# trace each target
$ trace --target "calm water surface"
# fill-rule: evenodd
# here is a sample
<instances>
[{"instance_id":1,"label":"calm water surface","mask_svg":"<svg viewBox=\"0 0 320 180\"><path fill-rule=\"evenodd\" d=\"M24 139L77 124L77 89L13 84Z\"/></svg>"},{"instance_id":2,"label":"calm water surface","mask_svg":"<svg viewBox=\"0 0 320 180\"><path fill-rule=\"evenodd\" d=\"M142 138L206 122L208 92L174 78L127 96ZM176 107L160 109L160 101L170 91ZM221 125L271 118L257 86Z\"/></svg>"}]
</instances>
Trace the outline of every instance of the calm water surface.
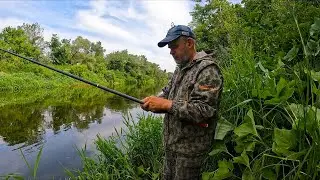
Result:
<instances>
[{"instance_id":1,"label":"calm water surface","mask_svg":"<svg viewBox=\"0 0 320 180\"><path fill-rule=\"evenodd\" d=\"M39 179L59 179L67 176L63 168L70 169L81 169L82 165L77 149L87 146L87 154L92 155L96 152L94 142L98 133L106 138L115 132L114 128L125 128L123 122L123 117L130 113L136 121L138 115L145 114L141 109L137 103L134 103L93 88L75 88L71 90L45 90L29 92L11 93L0 93L0 177L12 173L16 173L26 177L31 177L32 175L23 159L20 150L24 154L29 164L33 167L39 149L43 147L42 154L37 175ZM127 93L133 96L140 98L159 92L159 88L155 88L143 90L133 90L127 89Z\"/></svg>"}]
</instances>

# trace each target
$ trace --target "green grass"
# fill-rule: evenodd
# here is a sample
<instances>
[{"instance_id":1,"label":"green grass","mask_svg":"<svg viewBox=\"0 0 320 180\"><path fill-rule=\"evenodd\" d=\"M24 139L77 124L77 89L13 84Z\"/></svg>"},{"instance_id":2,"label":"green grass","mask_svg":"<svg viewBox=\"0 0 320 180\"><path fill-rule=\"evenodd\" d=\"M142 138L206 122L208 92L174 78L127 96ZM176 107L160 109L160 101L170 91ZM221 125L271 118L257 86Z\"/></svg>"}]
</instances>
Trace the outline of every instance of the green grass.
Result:
<instances>
[{"instance_id":1,"label":"green grass","mask_svg":"<svg viewBox=\"0 0 320 180\"><path fill-rule=\"evenodd\" d=\"M0 60L0 92L9 92L26 91L36 89L51 89L59 87L68 87L68 86L81 83L80 81L74 79L69 77L37 65L32 64L19 59L19 60L14 59L14 62L8 62L4 60ZM149 76L145 75L143 79L137 81L136 77L134 77L127 73L114 70L109 70L103 69L99 71L93 68L88 68L88 66L83 64L77 65L50 65L50 66L63 71L67 72L103 86L112 88L116 88L119 90L126 90L128 86L135 86L141 88L141 86L148 87L153 87L165 84L167 80L166 76L156 77Z\"/></svg>"},{"instance_id":2,"label":"green grass","mask_svg":"<svg viewBox=\"0 0 320 180\"><path fill-rule=\"evenodd\" d=\"M65 86L68 82L68 80L57 81L59 80L54 81L38 76L37 76L33 73L27 73L24 72L20 73L16 73L12 74L0 73L0 91L4 92L4 91L8 92L9 91L20 91L29 89L40 89L38 88L47 89L51 89L57 87L64 82Z\"/></svg>"},{"instance_id":3,"label":"green grass","mask_svg":"<svg viewBox=\"0 0 320 180\"><path fill-rule=\"evenodd\" d=\"M250 41L241 40L240 43L233 44L230 52L232 59L232 64L222 70L225 77L225 89L222 100L221 111L222 118L218 121L218 128L216 134L216 141L210 154L204 174L202 179L319 179L320 163L320 134L319 130L320 126L319 119L319 105L314 101L315 97L319 95L318 90L314 85L318 81L316 76L310 72L312 65L309 60L315 58L312 54L308 53L306 45L303 43L303 50L304 56L296 66L289 68L282 59L278 59L278 63L271 68L265 68L259 58L254 57L252 46ZM293 56L289 51L286 57ZM320 28L314 24L313 29Z\"/></svg>"},{"instance_id":4,"label":"green grass","mask_svg":"<svg viewBox=\"0 0 320 180\"><path fill-rule=\"evenodd\" d=\"M86 148L79 150L79 151L83 164L83 171L76 171L66 170L68 175L73 179L155 179L159 178L160 173L162 166L162 158L163 154L162 139L162 118L148 115L149 116L140 116L138 122L133 121L132 118L125 118L124 121L126 129L116 130L116 134L107 139L105 139L99 135L95 143L96 147L99 152L95 157L86 157Z\"/></svg>"}]
</instances>

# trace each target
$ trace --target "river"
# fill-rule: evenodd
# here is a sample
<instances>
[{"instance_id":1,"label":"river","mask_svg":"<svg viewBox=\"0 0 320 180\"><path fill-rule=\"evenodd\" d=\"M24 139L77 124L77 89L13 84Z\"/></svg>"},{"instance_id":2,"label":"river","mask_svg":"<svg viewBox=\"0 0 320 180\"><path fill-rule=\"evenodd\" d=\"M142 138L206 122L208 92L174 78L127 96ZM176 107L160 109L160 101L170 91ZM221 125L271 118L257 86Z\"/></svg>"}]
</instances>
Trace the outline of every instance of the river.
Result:
<instances>
[{"instance_id":1,"label":"river","mask_svg":"<svg viewBox=\"0 0 320 180\"><path fill-rule=\"evenodd\" d=\"M26 178L32 177L32 174L23 158L22 153L32 168L34 166L39 150L43 148L38 170L37 175L38 179L59 179L67 177L64 169L72 170L82 168L81 160L77 150L86 147L86 152L90 157L96 152L94 142L98 133L106 138L115 133L115 129L125 128L122 117L131 114L135 121L138 115L147 113L142 110L138 104L110 94L101 90L84 86L76 88L47 90L36 90L31 92L5 93L0 93L0 177L12 173L20 175ZM134 88L127 88L125 93L140 98L159 92L159 88L142 89Z\"/></svg>"}]
</instances>

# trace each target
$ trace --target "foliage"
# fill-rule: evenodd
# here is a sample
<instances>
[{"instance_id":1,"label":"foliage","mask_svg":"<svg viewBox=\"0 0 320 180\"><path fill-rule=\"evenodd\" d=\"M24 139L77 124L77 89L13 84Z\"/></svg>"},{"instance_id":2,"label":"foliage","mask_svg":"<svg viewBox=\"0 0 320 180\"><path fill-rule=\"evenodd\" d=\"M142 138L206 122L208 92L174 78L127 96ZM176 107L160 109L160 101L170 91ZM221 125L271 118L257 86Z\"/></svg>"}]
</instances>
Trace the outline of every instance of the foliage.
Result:
<instances>
[{"instance_id":1,"label":"foliage","mask_svg":"<svg viewBox=\"0 0 320 180\"><path fill-rule=\"evenodd\" d=\"M162 144L162 138L161 134L162 130L162 124L161 117L157 117L148 115L148 116L143 115L138 118L138 122L134 122L130 117L124 119L126 130L116 131L118 133L107 140L99 136L96 141L96 145L99 152L96 158L91 158L86 156L85 149L79 150L83 163L84 168L83 171L77 171L75 175L71 170L66 170L72 179L158 179L160 169L162 166L162 157L163 153Z\"/></svg>"},{"instance_id":2,"label":"foliage","mask_svg":"<svg viewBox=\"0 0 320 180\"><path fill-rule=\"evenodd\" d=\"M94 42L80 36L73 40L69 39L60 39L56 33L52 35L50 42L45 42L42 35L43 30L39 24L24 24L16 28L10 27L5 27L0 34L0 44L1 48L7 49L27 57L30 57L49 65L74 74L103 85L122 88L127 85L135 85L139 87L144 86L153 86L164 85L168 80L168 74L164 71L160 69L159 65L149 62L144 55L137 55L129 54L127 50L114 52L105 55L105 51L100 41ZM58 86L64 86L71 82L58 75L42 67L31 64L19 58L4 53L0 53L0 61L1 91L13 90L18 91L34 88L52 88ZM21 73L27 73L27 76L21 76Z\"/></svg>"},{"instance_id":3,"label":"foliage","mask_svg":"<svg viewBox=\"0 0 320 180\"><path fill-rule=\"evenodd\" d=\"M145 56L141 55L140 56L128 54L128 53L127 49L123 51L119 51L111 53L106 56L107 65L107 69L109 69L115 71L125 72L128 75L134 78L136 83L139 85L150 84L150 83L154 84L163 83L163 82L161 77L165 76L166 73L160 70L159 66L156 64L148 62ZM149 77L155 77L154 82L150 82L151 78ZM159 81L160 79L160 82L156 82Z\"/></svg>"},{"instance_id":4,"label":"foliage","mask_svg":"<svg viewBox=\"0 0 320 180\"><path fill-rule=\"evenodd\" d=\"M0 34L0 45L1 47L12 51L28 57L39 57L40 53L41 53L39 48L35 46L29 38L28 36L23 29L19 28L15 28L8 26L10 27L5 27ZM11 59L7 57L9 55L5 55L1 54L0 59Z\"/></svg>"},{"instance_id":5,"label":"foliage","mask_svg":"<svg viewBox=\"0 0 320 180\"><path fill-rule=\"evenodd\" d=\"M222 66L225 81L225 85L221 108L221 118L218 123L215 136L215 142L203 174L203 179L318 179L320 159L319 152L320 135L318 110L319 88L318 66L319 54L319 32L320 27L318 14L320 9L317 4L286 0L266 1L244 0L242 6L231 4L223 0L209 1L204 5L198 5L192 13L194 17L192 24L196 31L203 31L202 28L209 27L208 36L200 34L200 48L213 47L217 43L222 44L227 51L227 55L217 59ZM204 41L205 37L216 37L208 41ZM223 26L227 24L231 26Z\"/></svg>"},{"instance_id":6,"label":"foliage","mask_svg":"<svg viewBox=\"0 0 320 180\"><path fill-rule=\"evenodd\" d=\"M296 29L296 24L292 14L299 18L298 25L301 30L303 39L308 39L308 29L313 22L316 15L320 13L319 4L300 1L288 0L243 0L241 4L232 4L226 0L213 0L201 5L203 3L197 3L194 9L191 13L193 19L190 24L194 29L198 38L199 50L205 50L214 49L217 53L219 60L222 64L230 64L230 59L228 55L225 51L229 52L233 43L239 43L239 40L247 39L253 46L253 52L257 61L263 61L267 68L273 69L276 64L278 59L282 59L289 50L294 46L301 50L297 54L301 59L302 55L302 49L299 32L292 29ZM288 63L288 65L294 65L299 57L293 62Z\"/></svg>"},{"instance_id":7,"label":"foliage","mask_svg":"<svg viewBox=\"0 0 320 180\"><path fill-rule=\"evenodd\" d=\"M23 25L22 26L18 26L18 28L23 30L27 36L32 45L40 49L41 53L45 53L44 52L47 47L47 43L44 41L43 32L43 28L37 23L31 24L23 23ZM40 57L35 57L38 58Z\"/></svg>"}]
</instances>

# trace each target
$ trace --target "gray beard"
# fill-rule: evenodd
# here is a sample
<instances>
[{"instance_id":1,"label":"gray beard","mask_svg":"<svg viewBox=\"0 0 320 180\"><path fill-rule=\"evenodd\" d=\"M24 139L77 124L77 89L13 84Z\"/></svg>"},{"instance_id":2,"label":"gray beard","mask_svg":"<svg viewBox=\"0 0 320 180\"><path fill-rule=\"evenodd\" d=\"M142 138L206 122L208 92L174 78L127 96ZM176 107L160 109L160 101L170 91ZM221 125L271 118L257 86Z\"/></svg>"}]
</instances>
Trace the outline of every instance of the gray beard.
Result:
<instances>
[{"instance_id":1,"label":"gray beard","mask_svg":"<svg viewBox=\"0 0 320 180\"><path fill-rule=\"evenodd\" d=\"M190 62L189 58L185 55L182 59L183 60L179 63L176 62L178 67L180 68L180 69L184 67Z\"/></svg>"}]
</instances>

